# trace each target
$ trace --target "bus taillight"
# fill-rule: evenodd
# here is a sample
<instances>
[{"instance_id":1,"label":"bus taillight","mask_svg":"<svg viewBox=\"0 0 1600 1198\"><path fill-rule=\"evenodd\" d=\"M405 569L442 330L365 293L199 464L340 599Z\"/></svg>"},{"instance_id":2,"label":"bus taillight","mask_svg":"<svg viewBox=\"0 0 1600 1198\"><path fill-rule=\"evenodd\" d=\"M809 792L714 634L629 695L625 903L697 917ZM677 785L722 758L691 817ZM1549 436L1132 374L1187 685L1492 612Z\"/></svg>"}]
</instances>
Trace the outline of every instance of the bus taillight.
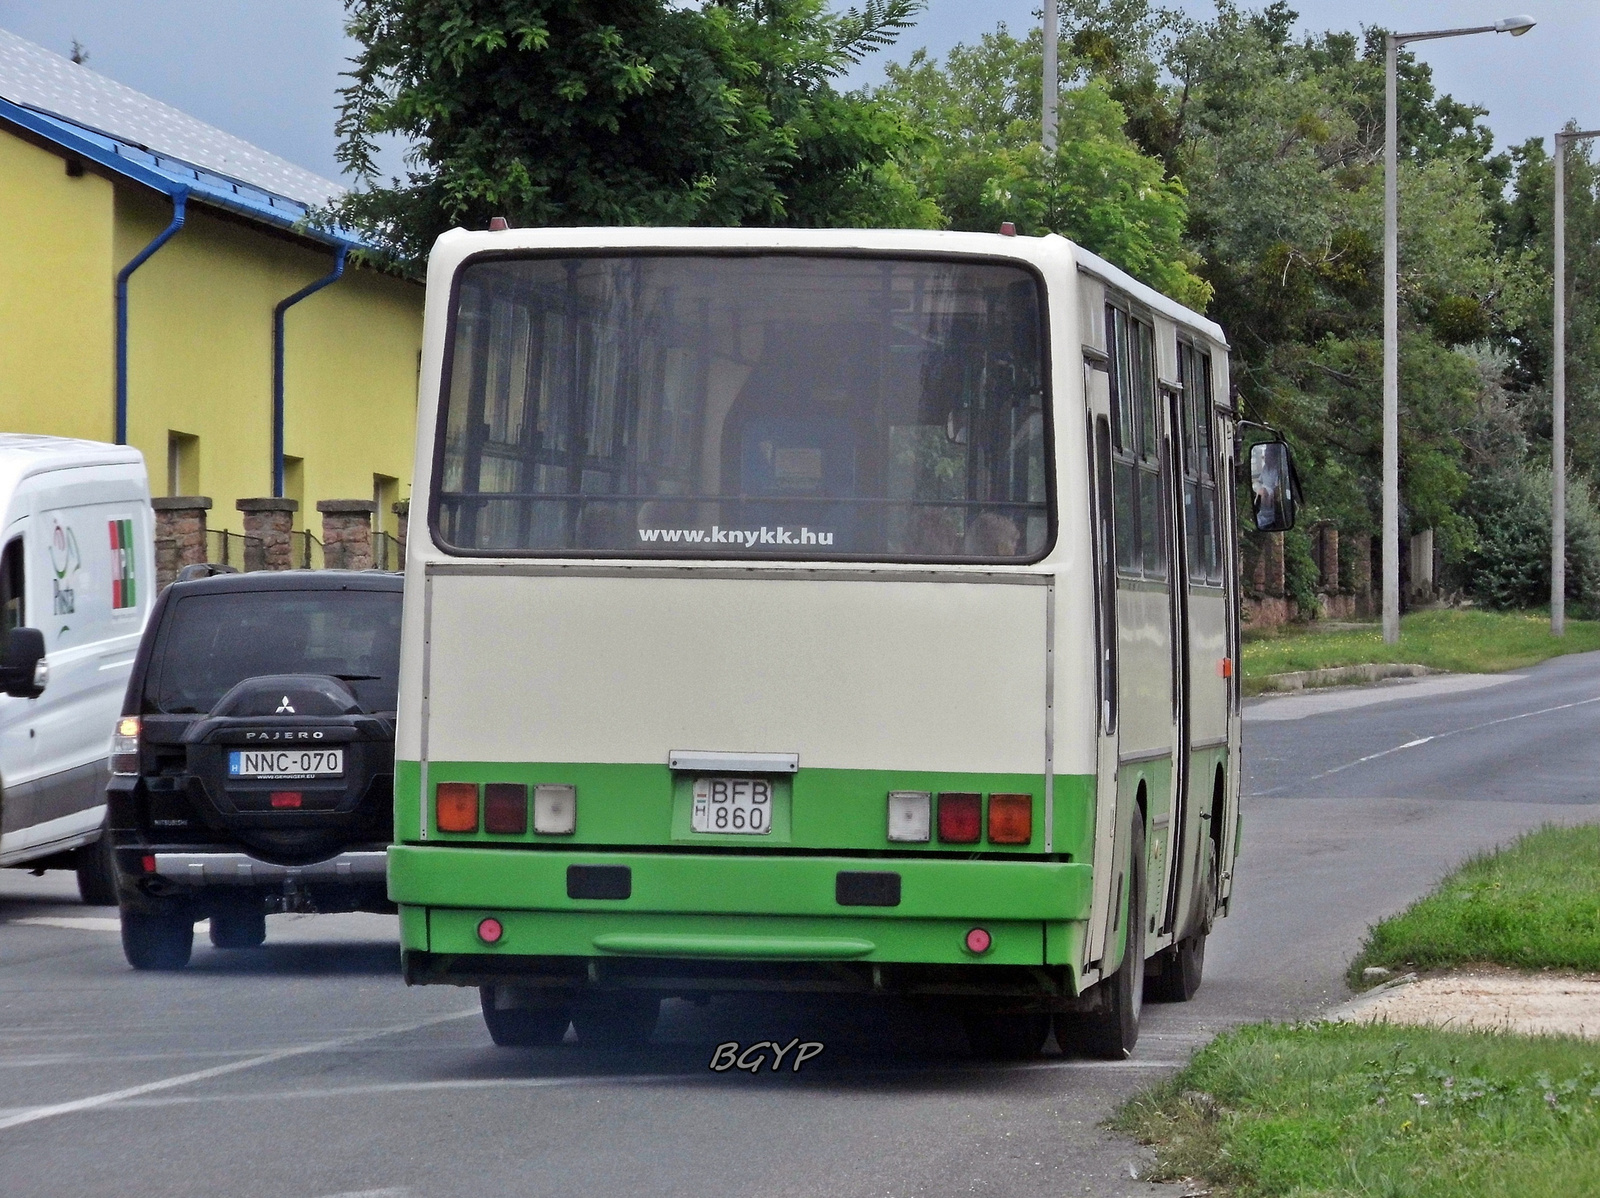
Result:
<instances>
[{"instance_id":1,"label":"bus taillight","mask_svg":"<svg viewBox=\"0 0 1600 1198\"><path fill-rule=\"evenodd\" d=\"M988 817L988 841L997 844L1028 844L1032 838L1032 794L990 794Z\"/></svg>"},{"instance_id":2,"label":"bus taillight","mask_svg":"<svg viewBox=\"0 0 1600 1198\"><path fill-rule=\"evenodd\" d=\"M477 831L479 818L479 793L477 783L443 782L437 785L435 807L436 826L440 832L463 833L473 833Z\"/></svg>"},{"instance_id":3,"label":"bus taillight","mask_svg":"<svg viewBox=\"0 0 1600 1198\"><path fill-rule=\"evenodd\" d=\"M982 797L979 793L959 792L945 792L938 795L937 819L939 841L947 843L977 843L981 835L981 821Z\"/></svg>"}]
</instances>

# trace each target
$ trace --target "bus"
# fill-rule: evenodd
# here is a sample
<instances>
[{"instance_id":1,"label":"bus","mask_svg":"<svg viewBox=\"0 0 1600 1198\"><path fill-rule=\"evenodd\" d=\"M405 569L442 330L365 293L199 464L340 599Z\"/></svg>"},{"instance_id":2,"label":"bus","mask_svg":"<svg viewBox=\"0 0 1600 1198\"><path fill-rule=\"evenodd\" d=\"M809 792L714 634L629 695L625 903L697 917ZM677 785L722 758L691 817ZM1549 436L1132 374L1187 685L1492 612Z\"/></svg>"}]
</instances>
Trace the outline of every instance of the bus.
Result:
<instances>
[{"instance_id":1,"label":"bus","mask_svg":"<svg viewBox=\"0 0 1600 1198\"><path fill-rule=\"evenodd\" d=\"M1230 904L1239 833L1240 692L1235 473L1241 423L1230 406L1227 343L1221 328L1063 238L917 231L614 228L449 231L430 256L403 629L389 897L398 905L406 982L478 987L490 1037L505 1045L646 1042L663 1000L745 992L894 996L958 1015L977 1054L1016 1059L1040 1052L1052 1031L1065 1051L1115 1060L1133 1052L1144 996L1183 1001L1200 985L1207 933ZM1294 499L1286 446L1276 437L1251 450L1257 526L1288 527Z\"/></svg>"}]
</instances>

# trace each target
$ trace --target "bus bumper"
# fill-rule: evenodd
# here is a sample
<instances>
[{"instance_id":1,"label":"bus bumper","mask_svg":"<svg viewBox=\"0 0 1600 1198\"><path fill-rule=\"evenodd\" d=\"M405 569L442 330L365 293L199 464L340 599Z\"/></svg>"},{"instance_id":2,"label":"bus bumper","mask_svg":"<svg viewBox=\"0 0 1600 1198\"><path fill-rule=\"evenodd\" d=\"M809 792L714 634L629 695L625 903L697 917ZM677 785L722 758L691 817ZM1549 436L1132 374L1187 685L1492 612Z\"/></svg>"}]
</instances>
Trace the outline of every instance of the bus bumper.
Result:
<instances>
[{"instance_id":1,"label":"bus bumper","mask_svg":"<svg viewBox=\"0 0 1600 1198\"><path fill-rule=\"evenodd\" d=\"M1091 898L1091 867L1069 862L550 851L398 844L389 849L388 894L399 906L407 981L465 984L592 985L602 980L656 988L969 993L1021 990L1074 994ZM967 933L977 926L989 932L990 946L981 955L967 948ZM491 916L504 931L493 945L481 940L477 926ZM613 898L580 897L596 875Z\"/></svg>"}]
</instances>

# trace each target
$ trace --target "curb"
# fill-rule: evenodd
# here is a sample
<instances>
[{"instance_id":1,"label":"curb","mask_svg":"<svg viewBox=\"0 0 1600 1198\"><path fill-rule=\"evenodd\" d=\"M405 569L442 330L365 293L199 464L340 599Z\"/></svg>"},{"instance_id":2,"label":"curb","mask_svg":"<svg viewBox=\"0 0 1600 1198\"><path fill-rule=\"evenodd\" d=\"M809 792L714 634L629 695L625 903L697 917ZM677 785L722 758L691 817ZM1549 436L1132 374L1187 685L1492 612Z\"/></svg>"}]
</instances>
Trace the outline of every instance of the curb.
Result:
<instances>
[{"instance_id":1,"label":"curb","mask_svg":"<svg viewBox=\"0 0 1600 1198\"><path fill-rule=\"evenodd\" d=\"M1390 663L1370 663L1267 675L1261 678L1262 693L1290 692L1313 688L1376 682L1396 678L1411 678L1446 673L1447 671L1418 664Z\"/></svg>"},{"instance_id":2,"label":"curb","mask_svg":"<svg viewBox=\"0 0 1600 1198\"><path fill-rule=\"evenodd\" d=\"M1404 974L1382 983L1339 1006L1322 1014L1319 1019L1323 1022L1354 1022L1359 1015L1369 1007L1373 1006L1390 991L1413 983L1419 980L1415 972Z\"/></svg>"}]
</instances>

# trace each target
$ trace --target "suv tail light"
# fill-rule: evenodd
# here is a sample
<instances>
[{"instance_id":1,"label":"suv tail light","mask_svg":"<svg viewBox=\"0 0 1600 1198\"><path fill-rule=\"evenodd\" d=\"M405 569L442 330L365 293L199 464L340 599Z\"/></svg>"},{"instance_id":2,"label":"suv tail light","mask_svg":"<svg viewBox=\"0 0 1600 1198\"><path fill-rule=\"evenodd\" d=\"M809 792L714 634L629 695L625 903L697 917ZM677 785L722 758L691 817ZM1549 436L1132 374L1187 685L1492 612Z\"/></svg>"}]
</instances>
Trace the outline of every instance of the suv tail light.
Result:
<instances>
[{"instance_id":1,"label":"suv tail light","mask_svg":"<svg viewBox=\"0 0 1600 1198\"><path fill-rule=\"evenodd\" d=\"M435 808L435 821L439 832L472 833L477 832L479 819L479 791L476 783L443 782L436 785Z\"/></svg>"},{"instance_id":2,"label":"suv tail light","mask_svg":"<svg viewBox=\"0 0 1600 1198\"><path fill-rule=\"evenodd\" d=\"M110 759L111 774L125 776L138 775L140 771L140 736L141 722L139 716L122 716L117 722L112 740Z\"/></svg>"},{"instance_id":3,"label":"suv tail light","mask_svg":"<svg viewBox=\"0 0 1600 1198\"><path fill-rule=\"evenodd\" d=\"M1032 837L1032 794L1004 794L996 793L989 796L988 823L988 839L991 843L1015 845L1030 843Z\"/></svg>"},{"instance_id":4,"label":"suv tail light","mask_svg":"<svg viewBox=\"0 0 1600 1198\"><path fill-rule=\"evenodd\" d=\"M982 796L977 793L959 792L939 793L937 811L938 837L942 843L977 843L981 835Z\"/></svg>"}]
</instances>

